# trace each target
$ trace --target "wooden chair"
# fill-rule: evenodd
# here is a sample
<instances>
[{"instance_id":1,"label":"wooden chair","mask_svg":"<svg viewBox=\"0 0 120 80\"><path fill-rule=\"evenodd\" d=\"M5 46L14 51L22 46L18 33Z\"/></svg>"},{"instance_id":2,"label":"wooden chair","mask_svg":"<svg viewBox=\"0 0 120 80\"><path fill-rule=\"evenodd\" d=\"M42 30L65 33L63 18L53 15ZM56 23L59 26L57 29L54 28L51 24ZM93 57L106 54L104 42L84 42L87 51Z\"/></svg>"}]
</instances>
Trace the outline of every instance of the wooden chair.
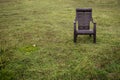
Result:
<instances>
[{"instance_id":1,"label":"wooden chair","mask_svg":"<svg viewBox=\"0 0 120 80\"><path fill-rule=\"evenodd\" d=\"M92 34L93 36L93 42L96 43L96 24L97 23L93 22L92 13L92 9L91 8L83 9L77 8L76 11L76 15L74 23L74 41L75 43L77 39L77 35L90 35L90 38ZM90 29L90 22L92 22L94 26L93 29ZM78 29L76 29L76 21L78 24Z\"/></svg>"}]
</instances>

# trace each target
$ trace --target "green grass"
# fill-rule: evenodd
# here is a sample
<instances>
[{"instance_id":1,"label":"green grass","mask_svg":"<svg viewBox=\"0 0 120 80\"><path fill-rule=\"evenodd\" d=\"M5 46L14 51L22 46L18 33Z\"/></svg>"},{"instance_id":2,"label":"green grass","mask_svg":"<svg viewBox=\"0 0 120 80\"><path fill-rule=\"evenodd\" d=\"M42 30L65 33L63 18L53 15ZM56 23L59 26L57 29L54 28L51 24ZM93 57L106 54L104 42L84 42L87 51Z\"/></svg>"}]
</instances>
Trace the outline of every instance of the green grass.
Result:
<instances>
[{"instance_id":1,"label":"green grass","mask_svg":"<svg viewBox=\"0 0 120 80\"><path fill-rule=\"evenodd\" d=\"M0 80L120 80L120 13L120 1L118 0L0 0ZM88 36L79 36L76 44L73 43L73 22L75 15L75 9L79 7L82 8L89 7L93 8L93 17L97 25L97 43L93 45L93 39Z\"/></svg>"}]
</instances>

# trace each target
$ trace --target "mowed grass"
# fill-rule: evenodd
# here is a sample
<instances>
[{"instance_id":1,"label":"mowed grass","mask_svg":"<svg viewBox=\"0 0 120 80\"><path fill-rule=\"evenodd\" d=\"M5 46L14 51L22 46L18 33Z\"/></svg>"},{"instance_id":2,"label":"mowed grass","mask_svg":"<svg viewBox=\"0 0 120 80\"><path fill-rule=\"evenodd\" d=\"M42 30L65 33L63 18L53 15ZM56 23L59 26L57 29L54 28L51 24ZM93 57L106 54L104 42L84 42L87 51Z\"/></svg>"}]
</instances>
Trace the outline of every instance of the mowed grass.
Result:
<instances>
[{"instance_id":1,"label":"mowed grass","mask_svg":"<svg viewBox=\"0 0 120 80\"><path fill-rule=\"evenodd\" d=\"M0 80L120 80L120 13L120 1L118 0L62 0L0 0ZM77 38L77 44L73 43L73 23L75 16L75 9L79 7L80 8L92 7L93 11L93 16L94 20L97 24L97 43L93 45L93 39L86 35L82 35Z\"/></svg>"}]
</instances>

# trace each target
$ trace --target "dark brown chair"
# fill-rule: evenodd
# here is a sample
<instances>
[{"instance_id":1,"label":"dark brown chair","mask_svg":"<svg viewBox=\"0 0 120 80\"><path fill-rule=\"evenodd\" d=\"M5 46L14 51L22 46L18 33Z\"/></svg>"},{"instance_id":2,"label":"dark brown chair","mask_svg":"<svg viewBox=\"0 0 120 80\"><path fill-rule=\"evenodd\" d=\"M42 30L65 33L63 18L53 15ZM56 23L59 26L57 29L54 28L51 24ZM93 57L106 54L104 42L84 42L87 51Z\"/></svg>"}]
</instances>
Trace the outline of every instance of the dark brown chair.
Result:
<instances>
[{"instance_id":1,"label":"dark brown chair","mask_svg":"<svg viewBox=\"0 0 120 80\"><path fill-rule=\"evenodd\" d=\"M91 8L83 9L77 8L76 11L76 15L74 23L74 41L75 43L77 39L77 35L90 35L90 38L92 34L93 36L93 42L96 43L96 24L97 23L93 22L92 13L92 9ZM94 26L93 29L90 29L90 22L92 22ZM76 29L76 21L78 24L78 29Z\"/></svg>"}]
</instances>

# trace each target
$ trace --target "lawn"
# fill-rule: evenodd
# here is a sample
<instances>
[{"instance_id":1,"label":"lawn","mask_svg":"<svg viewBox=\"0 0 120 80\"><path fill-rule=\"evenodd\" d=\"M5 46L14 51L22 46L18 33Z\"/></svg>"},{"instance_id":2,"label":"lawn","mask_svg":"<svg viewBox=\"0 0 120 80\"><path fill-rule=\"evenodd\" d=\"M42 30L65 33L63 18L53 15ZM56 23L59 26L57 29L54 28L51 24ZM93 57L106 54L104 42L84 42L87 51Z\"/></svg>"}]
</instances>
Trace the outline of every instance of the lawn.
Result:
<instances>
[{"instance_id":1,"label":"lawn","mask_svg":"<svg viewBox=\"0 0 120 80\"><path fill-rule=\"evenodd\" d=\"M120 80L120 13L120 0L0 0L0 80ZM75 8L85 8L90 6L93 10L93 16L94 20L97 24L97 43L95 44L93 43L93 39L86 35L78 36L77 43L73 43L73 23L75 16Z\"/></svg>"}]
</instances>

